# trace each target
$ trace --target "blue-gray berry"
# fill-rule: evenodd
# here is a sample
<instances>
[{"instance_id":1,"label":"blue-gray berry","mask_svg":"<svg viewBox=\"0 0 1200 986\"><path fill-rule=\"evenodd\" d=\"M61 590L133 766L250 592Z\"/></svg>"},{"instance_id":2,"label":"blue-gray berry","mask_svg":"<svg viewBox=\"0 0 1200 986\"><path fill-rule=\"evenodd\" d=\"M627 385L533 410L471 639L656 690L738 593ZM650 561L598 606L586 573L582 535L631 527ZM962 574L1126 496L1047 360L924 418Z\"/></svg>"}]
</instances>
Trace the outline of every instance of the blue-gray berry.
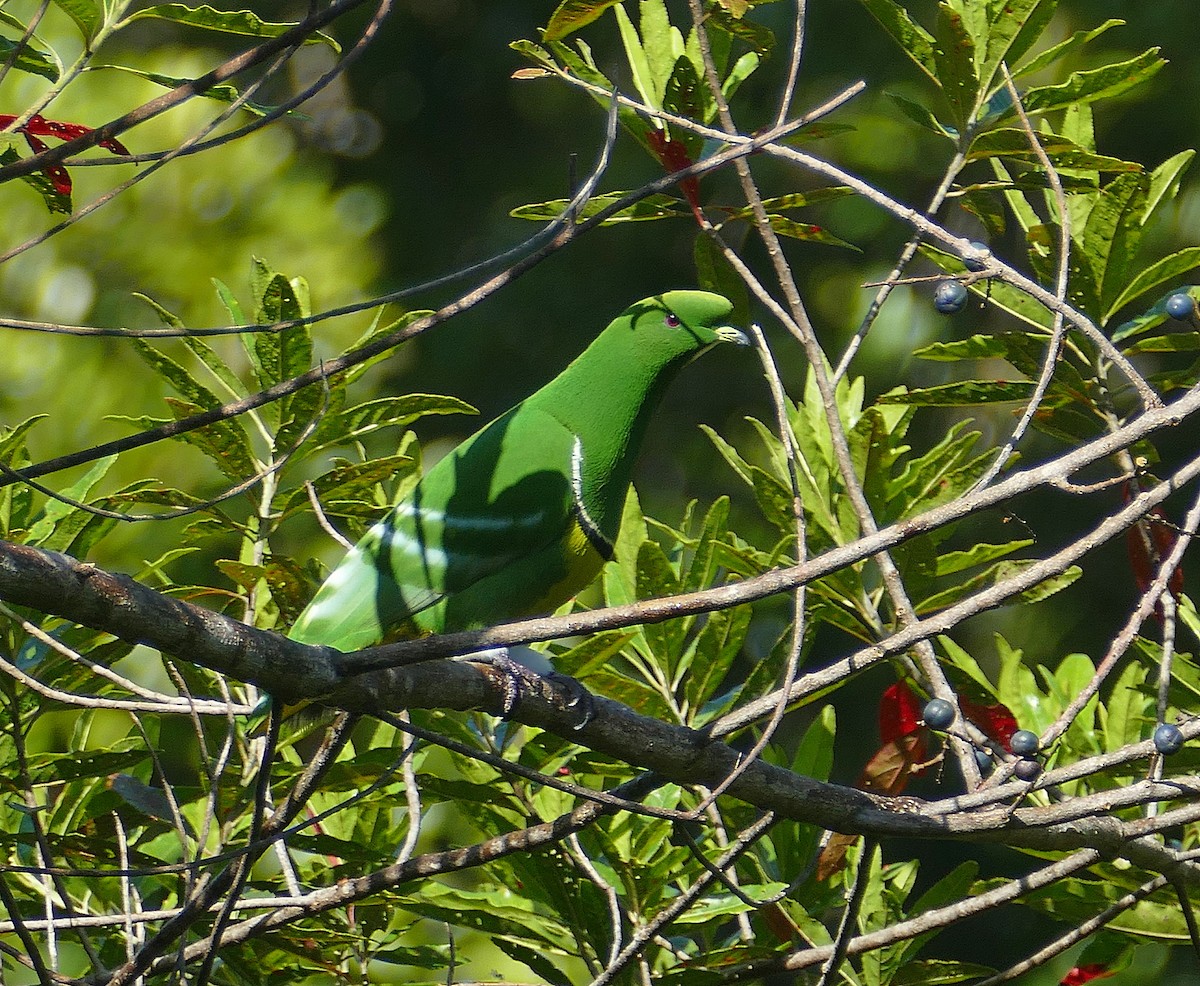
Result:
<instances>
[{"instance_id":1,"label":"blue-gray berry","mask_svg":"<svg viewBox=\"0 0 1200 986\"><path fill-rule=\"evenodd\" d=\"M1184 744L1184 738L1179 728L1173 724L1163 723L1158 725L1153 734L1153 740L1156 750L1162 755L1170 755L1178 752Z\"/></svg>"},{"instance_id":2,"label":"blue-gray berry","mask_svg":"<svg viewBox=\"0 0 1200 986\"><path fill-rule=\"evenodd\" d=\"M965 307L968 296L968 291L961 283L955 280L942 280L935 286L934 299L935 309L942 314L954 314L960 311Z\"/></svg>"},{"instance_id":3,"label":"blue-gray berry","mask_svg":"<svg viewBox=\"0 0 1200 986\"><path fill-rule=\"evenodd\" d=\"M967 270L976 273L983 271L986 267L985 263L979 260L964 257L963 262ZM978 241L971 241L969 245L976 250L988 250L988 245Z\"/></svg>"},{"instance_id":4,"label":"blue-gray berry","mask_svg":"<svg viewBox=\"0 0 1200 986\"><path fill-rule=\"evenodd\" d=\"M1191 318L1196 310L1195 301L1187 292L1178 292L1170 296L1165 303L1165 309L1168 315L1177 320L1185 321Z\"/></svg>"},{"instance_id":5,"label":"blue-gray berry","mask_svg":"<svg viewBox=\"0 0 1200 986\"><path fill-rule=\"evenodd\" d=\"M1036 753L1039 747L1039 737L1030 730L1022 729L1014 732L1009 741L1009 749L1016 755L1022 757L1029 757Z\"/></svg>"},{"instance_id":6,"label":"blue-gray berry","mask_svg":"<svg viewBox=\"0 0 1200 986\"><path fill-rule=\"evenodd\" d=\"M1016 762L1013 769L1015 775L1020 781L1031 782L1037 779L1040 775L1042 771L1042 766L1038 761L1030 759L1021 759Z\"/></svg>"},{"instance_id":7,"label":"blue-gray berry","mask_svg":"<svg viewBox=\"0 0 1200 986\"><path fill-rule=\"evenodd\" d=\"M928 727L938 730L945 730L954 720L956 711L952 703L944 699L935 698L927 702L923 710L922 716L925 723Z\"/></svg>"}]
</instances>

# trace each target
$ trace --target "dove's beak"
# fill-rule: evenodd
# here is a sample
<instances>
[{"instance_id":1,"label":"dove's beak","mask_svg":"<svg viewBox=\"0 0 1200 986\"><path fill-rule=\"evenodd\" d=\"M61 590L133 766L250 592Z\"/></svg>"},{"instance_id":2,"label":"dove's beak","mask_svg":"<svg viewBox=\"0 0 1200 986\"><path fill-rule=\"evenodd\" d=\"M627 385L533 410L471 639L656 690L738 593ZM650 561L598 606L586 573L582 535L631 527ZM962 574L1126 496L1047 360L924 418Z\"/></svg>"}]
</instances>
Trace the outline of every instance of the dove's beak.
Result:
<instances>
[{"instance_id":1,"label":"dove's beak","mask_svg":"<svg viewBox=\"0 0 1200 986\"><path fill-rule=\"evenodd\" d=\"M713 330L719 341L733 344L741 346L747 346L751 345L751 340L744 332L732 326L724 325L713 328Z\"/></svg>"}]
</instances>

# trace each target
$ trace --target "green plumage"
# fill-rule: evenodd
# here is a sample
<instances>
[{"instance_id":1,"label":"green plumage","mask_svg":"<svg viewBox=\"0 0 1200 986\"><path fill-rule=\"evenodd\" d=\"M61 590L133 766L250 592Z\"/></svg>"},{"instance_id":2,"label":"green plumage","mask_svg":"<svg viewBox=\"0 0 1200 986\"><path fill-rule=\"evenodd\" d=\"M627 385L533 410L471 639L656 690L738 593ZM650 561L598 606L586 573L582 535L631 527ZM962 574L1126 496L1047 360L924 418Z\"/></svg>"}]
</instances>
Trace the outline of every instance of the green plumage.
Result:
<instances>
[{"instance_id":1,"label":"green plumage","mask_svg":"<svg viewBox=\"0 0 1200 986\"><path fill-rule=\"evenodd\" d=\"M675 372L702 351L719 342L747 343L746 336L723 323L732 308L721 296L699 291L674 291L639 302L618 317L553 381L481 429L432 467L412 491L346 555L298 619L289 636L303 643L327 645L348 652L392 639L477 628L554 609L585 587L612 554L635 459L651 414Z\"/></svg>"}]
</instances>

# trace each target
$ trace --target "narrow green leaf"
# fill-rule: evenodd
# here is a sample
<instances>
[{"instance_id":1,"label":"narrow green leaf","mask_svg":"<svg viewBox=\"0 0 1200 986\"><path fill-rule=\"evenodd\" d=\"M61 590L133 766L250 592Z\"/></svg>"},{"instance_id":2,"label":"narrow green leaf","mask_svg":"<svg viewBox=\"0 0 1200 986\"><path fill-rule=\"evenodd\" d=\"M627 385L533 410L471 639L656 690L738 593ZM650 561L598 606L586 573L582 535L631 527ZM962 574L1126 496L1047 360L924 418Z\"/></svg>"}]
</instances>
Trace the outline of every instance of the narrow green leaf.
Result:
<instances>
[{"instance_id":1,"label":"narrow green leaf","mask_svg":"<svg viewBox=\"0 0 1200 986\"><path fill-rule=\"evenodd\" d=\"M637 557L636 593L638 599L659 598L678 594L680 587L676 573L661 547L654 540L646 540L640 546ZM644 626L643 631L655 656L662 665L673 670L675 663L679 657L683 636L689 621L679 620L670 620Z\"/></svg>"},{"instance_id":2,"label":"narrow green leaf","mask_svg":"<svg viewBox=\"0 0 1200 986\"><path fill-rule=\"evenodd\" d=\"M1001 280L973 283L969 288L976 295L987 298L990 303L1034 326L1048 329L1053 323L1053 317L1049 310L1024 292ZM923 255L948 272L957 274L966 271L961 259L922 243L920 250Z\"/></svg>"},{"instance_id":3,"label":"narrow green leaf","mask_svg":"<svg viewBox=\"0 0 1200 986\"><path fill-rule=\"evenodd\" d=\"M1018 0L1017 3L1004 3L991 5L992 9L986 53L980 68L981 85L985 91L993 86L999 65L1003 61L1014 65L1040 39L1056 12L1058 0Z\"/></svg>"},{"instance_id":4,"label":"narrow green leaf","mask_svg":"<svg viewBox=\"0 0 1200 986\"><path fill-rule=\"evenodd\" d=\"M173 359L140 338L131 338L130 343L139 356L163 379L167 382L182 396L202 409L208 410L221 406L221 402L210 390L198 383L186 369Z\"/></svg>"},{"instance_id":5,"label":"narrow green leaf","mask_svg":"<svg viewBox=\"0 0 1200 986\"><path fill-rule=\"evenodd\" d=\"M863 5L909 57L932 81L940 85L934 52L934 39L926 30L914 22L904 7L892 0L859 0Z\"/></svg>"},{"instance_id":6,"label":"narrow green leaf","mask_svg":"<svg viewBox=\"0 0 1200 986\"><path fill-rule=\"evenodd\" d=\"M104 12L101 0L53 0L56 6L70 17L78 27L85 40L89 42L95 38L97 32L104 20Z\"/></svg>"},{"instance_id":7,"label":"narrow green leaf","mask_svg":"<svg viewBox=\"0 0 1200 986\"><path fill-rule=\"evenodd\" d=\"M725 10L713 9L707 14L706 25L714 32L722 32L750 47L752 56L763 58L768 57L775 46L776 40L774 32L764 25L755 22L749 19L730 16Z\"/></svg>"},{"instance_id":8,"label":"narrow green leaf","mask_svg":"<svg viewBox=\"0 0 1200 986\"><path fill-rule=\"evenodd\" d=\"M407 394L395 397L372 400L326 416L319 424L305 449L317 450L340 445L349 445L378 430L389 427L406 428L423 416L450 414L477 414L476 408L456 398L425 394Z\"/></svg>"},{"instance_id":9,"label":"narrow green leaf","mask_svg":"<svg viewBox=\"0 0 1200 986\"><path fill-rule=\"evenodd\" d=\"M795 239L845 248L858 252L862 252L860 248L838 237L822 227L811 224L800 223L785 216L771 213L768 218L771 227L776 233Z\"/></svg>"},{"instance_id":10,"label":"narrow green leaf","mask_svg":"<svg viewBox=\"0 0 1200 986\"><path fill-rule=\"evenodd\" d=\"M1075 169L1089 169L1101 172L1141 171L1140 164L1093 153L1062 136L1041 132L1038 136L1042 147L1056 167ZM996 157L1014 158L1037 166L1038 154L1031 146L1027 135L1022 130L1014 128L1000 128L980 133L972 143L967 155L967 161L971 162Z\"/></svg>"},{"instance_id":11,"label":"narrow green leaf","mask_svg":"<svg viewBox=\"0 0 1200 986\"><path fill-rule=\"evenodd\" d=\"M737 60L722 83L722 93L727 101L733 97L746 79L756 71L760 64L763 56L756 50L742 54ZM711 121L716 112L716 104L709 100L710 109L706 114L705 122Z\"/></svg>"},{"instance_id":12,"label":"narrow green leaf","mask_svg":"<svg viewBox=\"0 0 1200 986\"><path fill-rule=\"evenodd\" d=\"M545 40L560 40L577 31L599 18L609 8L620 2L620 0L563 0L551 16L543 34Z\"/></svg>"},{"instance_id":13,"label":"narrow green leaf","mask_svg":"<svg viewBox=\"0 0 1200 986\"><path fill-rule=\"evenodd\" d=\"M1122 62L1109 64L1096 69L1073 72L1064 84L1033 88L1024 94L1023 101L1027 112L1047 112L1080 102L1092 102L1117 96L1142 83L1158 72L1167 62L1158 55L1160 48L1154 47L1135 57Z\"/></svg>"},{"instance_id":14,"label":"narrow green leaf","mask_svg":"<svg viewBox=\"0 0 1200 986\"><path fill-rule=\"evenodd\" d=\"M612 225L626 222L649 221L667 218L690 217L691 213L680 200L664 194L654 194L615 213L603 221L602 225ZM557 220L564 215L570 199L558 199L516 207L508 214L514 218L546 222ZM624 191L614 191L593 196L577 214L578 218L584 219L592 217L628 193Z\"/></svg>"},{"instance_id":15,"label":"narrow green leaf","mask_svg":"<svg viewBox=\"0 0 1200 986\"><path fill-rule=\"evenodd\" d=\"M246 432L237 420L222 420L202 428L181 434L178 438L196 447L205 453L227 477L236 481L243 480L257 471L253 454ZM189 401L166 398L166 402L171 409L175 420L180 420L206 409Z\"/></svg>"},{"instance_id":16,"label":"narrow green leaf","mask_svg":"<svg viewBox=\"0 0 1200 986\"><path fill-rule=\"evenodd\" d=\"M964 961L939 959L922 959L905 964L890 981L890 986L948 986L968 980L980 980L994 972L992 967Z\"/></svg>"},{"instance_id":17,"label":"narrow green leaf","mask_svg":"<svg viewBox=\"0 0 1200 986\"><path fill-rule=\"evenodd\" d=\"M49 550L65 550L74 539L75 534L84 527L93 516L73 505L56 499L48 501L43 509L41 518L29 529L27 540L31 543L37 543ZM114 454L98 460L83 477L61 492L62 496L78 502L88 503L91 490L102 480L118 457ZM75 519L74 525L65 523L69 517Z\"/></svg>"},{"instance_id":18,"label":"narrow green leaf","mask_svg":"<svg viewBox=\"0 0 1200 986\"><path fill-rule=\"evenodd\" d=\"M365 462L349 463L338 466L313 481L313 489L326 512L335 515L343 515L339 505L342 501L362 501L377 510L378 502L372 494L378 484L388 482L416 468L416 460L406 455L394 455L371 459ZM302 488L292 491L283 503L281 512L282 516L287 516L297 510L307 507L309 500L307 489Z\"/></svg>"},{"instance_id":19,"label":"narrow green leaf","mask_svg":"<svg viewBox=\"0 0 1200 986\"><path fill-rule=\"evenodd\" d=\"M957 132L942 125L927 107L893 91L886 91L886 94L908 118L920 126L938 135L953 140L957 138Z\"/></svg>"},{"instance_id":20,"label":"narrow green leaf","mask_svg":"<svg viewBox=\"0 0 1200 986\"><path fill-rule=\"evenodd\" d=\"M1111 312L1111 303L1128 283L1128 270L1140 243L1147 194L1149 190L1149 176L1144 173L1119 175L1106 185L1091 209L1081 239L1083 252L1099 275L1097 286L1101 311Z\"/></svg>"},{"instance_id":21,"label":"narrow green leaf","mask_svg":"<svg viewBox=\"0 0 1200 986\"><path fill-rule=\"evenodd\" d=\"M1183 176L1189 169L1196 154L1195 150L1188 149L1171 156L1151 173L1151 182L1143 221L1146 225L1156 216L1160 208L1176 198Z\"/></svg>"},{"instance_id":22,"label":"narrow green leaf","mask_svg":"<svg viewBox=\"0 0 1200 986\"><path fill-rule=\"evenodd\" d=\"M671 25L664 0L639 0L641 45L655 92L660 102L656 106L663 106L669 80L678 67L679 60L683 58L691 74L698 77L690 61L684 58L684 41L679 30Z\"/></svg>"},{"instance_id":23,"label":"narrow green leaf","mask_svg":"<svg viewBox=\"0 0 1200 986\"><path fill-rule=\"evenodd\" d=\"M213 278L212 282L217 292L219 299L229 314L234 325L248 325L248 320L245 316L238 301L230 288L218 279Z\"/></svg>"},{"instance_id":24,"label":"narrow green leaf","mask_svg":"<svg viewBox=\"0 0 1200 986\"><path fill-rule=\"evenodd\" d=\"M1080 578L1084 572L1077 566L1072 566L1061 574L1049 578L1020 594L1012 601L1021 605L1034 603L1042 600L1068 587Z\"/></svg>"},{"instance_id":25,"label":"narrow green leaf","mask_svg":"<svg viewBox=\"0 0 1200 986\"><path fill-rule=\"evenodd\" d=\"M881 404L899 404L921 406L975 406L996 403L1020 402L1027 401L1032 395L1034 384L1030 381L972 380L882 395L876 401Z\"/></svg>"},{"instance_id":26,"label":"narrow green leaf","mask_svg":"<svg viewBox=\"0 0 1200 986\"><path fill-rule=\"evenodd\" d=\"M1013 73L1014 79L1033 74L1040 71L1060 59L1072 53L1114 27L1123 26L1126 22L1120 19L1108 19L1098 27L1087 31L1077 31L1068 38L1041 52L1022 65Z\"/></svg>"},{"instance_id":27,"label":"narrow green leaf","mask_svg":"<svg viewBox=\"0 0 1200 986\"><path fill-rule=\"evenodd\" d=\"M129 66L114 64L97 65L96 69L115 70L136 76L168 89L175 89L182 85L192 83L192 79L171 76L142 70ZM236 101L241 98L242 93L236 86L226 83L209 87L199 94L205 98L228 104ZM240 107L253 115L262 117L273 111L275 107L251 100L242 102Z\"/></svg>"},{"instance_id":28,"label":"narrow green leaf","mask_svg":"<svg viewBox=\"0 0 1200 986\"><path fill-rule=\"evenodd\" d=\"M1136 298L1168 281L1177 279L1200 265L1200 247L1187 247L1155 262L1132 279L1127 286L1113 301L1106 314L1107 319ZM1130 333L1113 333L1114 342Z\"/></svg>"},{"instance_id":29,"label":"narrow green leaf","mask_svg":"<svg viewBox=\"0 0 1200 986\"><path fill-rule=\"evenodd\" d=\"M948 3L942 2L939 7L934 55L939 81L953 111L956 127L962 132L973 117L979 90L975 67L975 45L965 25L963 15Z\"/></svg>"},{"instance_id":30,"label":"narrow green leaf","mask_svg":"<svg viewBox=\"0 0 1200 986\"><path fill-rule=\"evenodd\" d=\"M617 4L613 8L634 84L643 100L654 109L661 109L662 93L655 90L653 73L637 32L622 4Z\"/></svg>"},{"instance_id":31,"label":"narrow green leaf","mask_svg":"<svg viewBox=\"0 0 1200 986\"><path fill-rule=\"evenodd\" d=\"M279 37L295 27L296 23L276 23L263 21L257 14L247 9L228 11L215 9L207 4L192 8L178 3L166 3L136 11L117 25L122 28L139 19L145 18L160 19L212 31L262 38ZM314 32L304 39L303 44L325 43L340 53L340 47L332 37L320 32Z\"/></svg>"},{"instance_id":32,"label":"narrow green leaf","mask_svg":"<svg viewBox=\"0 0 1200 986\"><path fill-rule=\"evenodd\" d=\"M701 424L700 428L709 438L722 456L738 476L748 485L752 486L753 482L750 475L750 464L744 460L734 447L707 425Z\"/></svg>"},{"instance_id":33,"label":"narrow green leaf","mask_svg":"<svg viewBox=\"0 0 1200 986\"><path fill-rule=\"evenodd\" d=\"M0 35L0 62L6 62L11 58L15 59L12 66L18 70L43 77L52 82L57 82L61 74L61 64L52 49L42 50L35 45L31 37L22 42Z\"/></svg>"},{"instance_id":34,"label":"narrow green leaf","mask_svg":"<svg viewBox=\"0 0 1200 986\"><path fill-rule=\"evenodd\" d=\"M61 192L44 172L37 172L32 174L21 176L21 181L34 189L41 197L48 210L52 214L70 215L73 209L71 192ZM20 160L20 155L15 148L10 146L4 149L0 156L0 165L10 165Z\"/></svg>"},{"instance_id":35,"label":"narrow green leaf","mask_svg":"<svg viewBox=\"0 0 1200 986\"><path fill-rule=\"evenodd\" d=\"M1031 539L1009 541L1003 544L989 544L979 543L966 550L947 552L938 556L936 574L941 577L958 573L983 564L987 564L1005 557L1034 543Z\"/></svg>"},{"instance_id":36,"label":"narrow green leaf","mask_svg":"<svg viewBox=\"0 0 1200 986\"><path fill-rule=\"evenodd\" d=\"M664 88L663 107L668 111L690 119L709 119L708 109L712 99L688 57L681 56L675 64L675 69L670 73ZM676 131L672 132L672 140L686 139Z\"/></svg>"},{"instance_id":37,"label":"narrow green leaf","mask_svg":"<svg viewBox=\"0 0 1200 986\"><path fill-rule=\"evenodd\" d=\"M691 664L685 687L688 700L693 709L703 709L705 713L696 715L692 725L701 726L709 715L718 714L709 704L724 681L726 674L739 654L750 628L752 609L748 606L739 606L729 610L714 611L708 617L696 640L696 655Z\"/></svg>"},{"instance_id":38,"label":"narrow green leaf","mask_svg":"<svg viewBox=\"0 0 1200 986\"><path fill-rule=\"evenodd\" d=\"M966 359L979 359L1006 358L1009 349L1008 340L1001 334L976 334L963 339L938 342L913 350L913 356L933 361L954 362Z\"/></svg>"},{"instance_id":39,"label":"narrow green leaf","mask_svg":"<svg viewBox=\"0 0 1200 986\"><path fill-rule=\"evenodd\" d=\"M1142 338L1124 351L1128 354L1133 354L1147 352L1166 353L1171 352L1192 352L1200 350L1200 332L1182 332L1168 335Z\"/></svg>"}]
</instances>

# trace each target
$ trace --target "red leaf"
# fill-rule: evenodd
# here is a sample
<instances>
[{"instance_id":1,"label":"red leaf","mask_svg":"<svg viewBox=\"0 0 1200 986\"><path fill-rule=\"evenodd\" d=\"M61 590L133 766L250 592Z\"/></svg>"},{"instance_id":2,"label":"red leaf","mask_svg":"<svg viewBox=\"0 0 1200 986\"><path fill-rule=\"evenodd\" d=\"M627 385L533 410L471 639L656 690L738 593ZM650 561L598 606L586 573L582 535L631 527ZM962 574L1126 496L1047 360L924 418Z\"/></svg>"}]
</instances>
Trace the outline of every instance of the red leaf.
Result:
<instances>
[{"instance_id":1,"label":"red leaf","mask_svg":"<svg viewBox=\"0 0 1200 986\"><path fill-rule=\"evenodd\" d=\"M1166 515L1161 508L1155 507L1147 515L1144 521L1129 527L1126 532L1126 539L1131 571L1139 593L1145 593L1156 574L1162 560L1172 549L1177 539L1176 533L1170 526ZM1167 588L1177 600L1183 589L1183 572L1181 564L1171 573ZM1123 489L1123 500L1128 503L1131 498L1131 488L1127 482ZM1163 616L1160 602L1155 614L1161 623ZM1153 558L1147 544L1147 535L1153 550Z\"/></svg>"},{"instance_id":2,"label":"red leaf","mask_svg":"<svg viewBox=\"0 0 1200 986\"><path fill-rule=\"evenodd\" d=\"M70 195L72 190L72 182L66 169L62 165L57 164L47 166L41 170L52 183L56 192L61 195ZM36 154L48 149L48 145L32 133L24 130L23 135L31 150Z\"/></svg>"},{"instance_id":3,"label":"red leaf","mask_svg":"<svg viewBox=\"0 0 1200 986\"><path fill-rule=\"evenodd\" d=\"M905 788L910 777L923 775L928 766L928 753L922 729L914 733L886 743L874 754L863 769L856 786L862 789L876 792L891 797L898 796Z\"/></svg>"},{"instance_id":4,"label":"red leaf","mask_svg":"<svg viewBox=\"0 0 1200 986\"><path fill-rule=\"evenodd\" d=\"M1060 986L1079 986L1097 979L1106 978L1114 975L1116 971L1110 970L1104 963L1094 963L1086 965L1073 967L1060 981Z\"/></svg>"},{"instance_id":5,"label":"red leaf","mask_svg":"<svg viewBox=\"0 0 1200 986\"><path fill-rule=\"evenodd\" d=\"M917 731L921 725L921 705L917 697L904 681L899 681L884 690L879 704L879 726L881 740L885 743L892 742Z\"/></svg>"},{"instance_id":6,"label":"red leaf","mask_svg":"<svg viewBox=\"0 0 1200 986\"><path fill-rule=\"evenodd\" d=\"M1006 750L1011 737L1018 727L1017 719L1006 706L1000 703L989 705L978 704L963 696L959 696L959 704L964 716L974 723L990 738L1003 745Z\"/></svg>"},{"instance_id":7,"label":"red leaf","mask_svg":"<svg viewBox=\"0 0 1200 986\"><path fill-rule=\"evenodd\" d=\"M845 867L845 857L848 850L860 837L834 832L818 857L816 879L822 883Z\"/></svg>"},{"instance_id":8,"label":"red leaf","mask_svg":"<svg viewBox=\"0 0 1200 986\"><path fill-rule=\"evenodd\" d=\"M693 162L682 141L674 141L662 130L650 129L646 136L652 150L668 173L678 171L691 166ZM680 180L679 188L689 203L698 223L703 227L703 216L699 202L699 186L697 177L693 176Z\"/></svg>"},{"instance_id":9,"label":"red leaf","mask_svg":"<svg viewBox=\"0 0 1200 986\"><path fill-rule=\"evenodd\" d=\"M23 134L32 151L36 154L48 149L48 145L39 138L42 136L52 136L65 142L91 133L93 129L81 124L46 119L37 113L16 129ZM66 168L60 164L43 167L43 172L50 181L58 194L69 196L72 190L72 183ZM128 154L126 147L113 137L99 142L100 146L115 154ZM0 130L9 126L18 118L10 114L0 114Z\"/></svg>"}]
</instances>

